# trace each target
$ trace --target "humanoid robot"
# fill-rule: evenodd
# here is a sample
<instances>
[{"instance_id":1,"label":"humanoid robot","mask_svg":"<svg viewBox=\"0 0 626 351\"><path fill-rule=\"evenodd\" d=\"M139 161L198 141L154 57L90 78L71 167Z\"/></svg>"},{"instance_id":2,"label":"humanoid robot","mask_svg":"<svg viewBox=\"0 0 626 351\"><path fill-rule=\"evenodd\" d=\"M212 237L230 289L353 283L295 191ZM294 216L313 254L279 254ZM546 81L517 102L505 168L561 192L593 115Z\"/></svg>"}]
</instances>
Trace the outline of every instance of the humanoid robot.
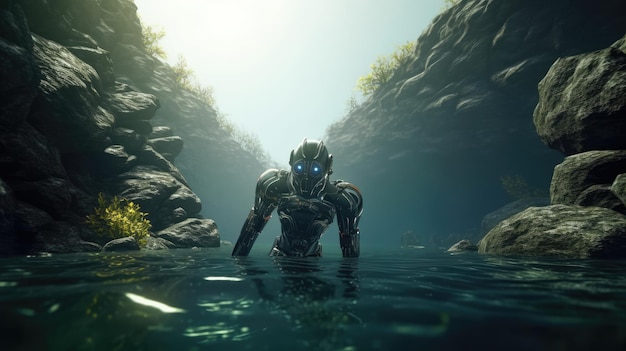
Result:
<instances>
[{"instance_id":1,"label":"humanoid robot","mask_svg":"<svg viewBox=\"0 0 626 351\"><path fill-rule=\"evenodd\" d=\"M233 256L247 256L259 234L271 217L272 212L276 209L281 223L281 233L275 240L269 256L321 256L322 250L319 240L336 216L339 230L339 243L344 257L359 257L360 247L358 223L362 212L363 204L362 196L358 188L347 182L340 180L330 181L329 176L332 172L332 158L322 141L305 139L291 153L289 163L291 170L269 169L260 176L257 182L254 205L245 221L232 253Z\"/></svg>"}]
</instances>

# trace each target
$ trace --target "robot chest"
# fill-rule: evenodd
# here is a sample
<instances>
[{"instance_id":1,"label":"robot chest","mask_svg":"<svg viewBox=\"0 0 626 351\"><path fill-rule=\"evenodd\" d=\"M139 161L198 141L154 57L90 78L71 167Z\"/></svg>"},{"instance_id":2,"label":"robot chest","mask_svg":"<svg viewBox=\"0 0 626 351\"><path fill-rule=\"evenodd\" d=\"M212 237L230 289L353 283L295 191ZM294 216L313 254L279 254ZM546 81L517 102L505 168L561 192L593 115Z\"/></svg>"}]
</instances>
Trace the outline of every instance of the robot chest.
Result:
<instances>
[{"instance_id":1,"label":"robot chest","mask_svg":"<svg viewBox=\"0 0 626 351\"><path fill-rule=\"evenodd\" d=\"M305 199L293 196L282 200L279 204L277 209L283 229L297 235L319 235L324 231L333 220L335 213L334 205L322 200L312 199Z\"/></svg>"}]
</instances>

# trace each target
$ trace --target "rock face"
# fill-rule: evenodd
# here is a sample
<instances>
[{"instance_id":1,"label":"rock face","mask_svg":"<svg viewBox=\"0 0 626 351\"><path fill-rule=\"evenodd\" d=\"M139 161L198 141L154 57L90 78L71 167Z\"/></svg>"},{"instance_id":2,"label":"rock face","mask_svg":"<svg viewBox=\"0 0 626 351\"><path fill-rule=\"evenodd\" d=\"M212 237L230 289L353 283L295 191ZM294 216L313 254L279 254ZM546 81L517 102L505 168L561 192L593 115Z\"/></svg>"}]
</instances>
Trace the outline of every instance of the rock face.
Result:
<instances>
[{"instance_id":1,"label":"rock face","mask_svg":"<svg viewBox=\"0 0 626 351\"><path fill-rule=\"evenodd\" d=\"M568 155L563 162L555 167L550 189L552 206L531 208L500 223L483 238L479 245L479 252L494 254L541 255L581 258L593 257L606 258L626 258L626 195L624 183L626 176L626 147L625 141L626 101L626 52L624 48L625 37L606 49L557 60L539 86L540 101L535 110L534 117L538 132L546 144Z\"/></svg>"},{"instance_id":2,"label":"rock face","mask_svg":"<svg viewBox=\"0 0 626 351\"><path fill-rule=\"evenodd\" d=\"M216 110L195 93L177 87L176 72L165 63L146 54L139 43L134 38L132 42L115 43L109 48L117 80L136 90L156 96L161 105L151 120L153 125L152 132L148 137L148 145L167 160L175 159L176 168L183 174L187 183L203 201L201 214L215 219L220 226L220 233L225 239L236 240L242 225L254 200L254 194L257 177L268 167L259 162L253 155L243 149L218 122ZM111 19L109 5L102 1L102 18L106 20L110 27L127 32L131 39L141 35L141 31L137 32L138 21L135 14L137 10L132 4L126 4L124 8L119 7L128 1L116 1L121 5L115 5L115 19ZM87 31L95 34L100 32L99 26L90 25ZM158 128L162 126L169 127L164 129ZM129 21L130 16L135 20Z\"/></svg>"},{"instance_id":3,"label":"rock face","mask_svg":"<svg viewBox=\"0 0 626 351\"><path fill-rule=\"evenodd\" d=\"M57 2L31 0L9 2L0 6L0 256L41 252L70 252L99 250L103 242L84 222L95 206L98 193L120 196L138 204L151 221L154 238L150 240L153 247L219 246L219 233L213 221L202 218L202 202L180 170L193 171L190 167L179 168L173 163L189 147L186 141L191 129L201 135L212 134L214 139L202 139L203 148L195 141L191 144L206 155L208 147L223 150L226 144L235 152L240 151L218 126L214 111L209 107L186 115L188 125L181 137L173 132L182 112L170 106L174 97L184 96L198 104L188 103L186 107L200 106L199 98L175 86L172 69L145 53L136 7L131 0L88 0ZM157 238L171 232L185 233L185 239L170 242ZM122 241L110 244L107 249L137 248ZM162 115L156 122L155 115L164 109L174 117L169 120ZM185 155L185 164L199 162L189 155ZM236 159L236 154L224 152L223 158ZM218 171L203 177L205 183ZM218 161L209 166L221 168ZM157 95L166 90L169 95ZM201 119L204 125L194 124Z\"/></svg>"},{"instance_id":4,"label":"rock face","mask_svg":"<svg viewBox=\"0 0 626 351\"><path fill-rule=\"evenodd\" d=\"M446 237L451 232L478 232L482 216L511 201L499 180L504 176L520 175L534 188L548 189L553 168L563 157L561 153L545 147L533 124L533 112L539 101L537 86L557 59L607 48L626 33L626 24L621 15L626 9L626 2L617 0L604 0L592 3L584 0L565 1L515 0L465 0L439 15L417 40L413 57L396 70L391 80L339 122L329 128L324 139L335 158L335 174L360 186L367 201L362 222L371 233L400 233L406 228ZM610 90L622 85L616 81L620 74L611 73L606 76L596 73L596 78L556 92L564 96L570 92L569 100L575 100L588 82L607 83L602 96L590 100L586 109L571 109L583 113L598 106L604 106L603 115L612 120L618 119L619 89L613 99ZM586 58L577 75L592 67L596 72L603 67L613 69L620 66L616 47L604 51L603 58L593 63ZM557 99L542 101L543 108L562 116L552 105ZM582 120L582 124L607 119L599 115ZM615 125L608 138L625 128ZM574 60L564 60L569 68L578 66ZM563 73L562 81L574 81L567 74ZM546 87L542 96L551 94L552 88ZM365 229L361 240L368 240ZM378 218L370 223L368 216Z\"/></svg>"}]
</instances>

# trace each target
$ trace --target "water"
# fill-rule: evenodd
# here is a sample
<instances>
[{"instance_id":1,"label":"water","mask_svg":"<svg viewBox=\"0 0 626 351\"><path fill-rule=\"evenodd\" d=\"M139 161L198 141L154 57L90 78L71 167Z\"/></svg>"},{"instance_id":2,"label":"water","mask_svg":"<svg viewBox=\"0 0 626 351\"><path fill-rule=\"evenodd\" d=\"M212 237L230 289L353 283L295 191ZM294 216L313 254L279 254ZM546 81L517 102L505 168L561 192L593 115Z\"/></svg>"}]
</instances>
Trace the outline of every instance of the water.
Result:
<instances>
[{"instance_id":1,"label":"water","mask_svg":"<svg viewBox=\"0 0 626 351\"><path fill-rule=\"evenodd\" d=\"M327 253L321 258L270 258L259 252L241 260L229 257L230 246L217 249L179 250L152 252L54 255L0 259L0 350L337 350L626 350L626 261L521 259L497 258L472 253L456 255L414 249L364 253L359 259L343 259L338 252Z\"/></svg>"}]
</instances>

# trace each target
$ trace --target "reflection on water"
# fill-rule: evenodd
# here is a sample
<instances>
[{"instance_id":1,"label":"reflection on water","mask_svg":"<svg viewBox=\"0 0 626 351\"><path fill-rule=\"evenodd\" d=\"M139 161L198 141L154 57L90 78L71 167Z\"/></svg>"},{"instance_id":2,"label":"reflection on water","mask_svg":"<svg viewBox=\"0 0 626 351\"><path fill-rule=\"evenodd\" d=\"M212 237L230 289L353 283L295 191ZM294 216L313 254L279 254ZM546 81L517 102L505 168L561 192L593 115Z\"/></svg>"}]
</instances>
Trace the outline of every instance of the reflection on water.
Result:
<instances>
[{"instance_id":1,"label":"reflection on water","mask_svg":"<svg viewBox=\"0 0 626 351\"><path fill-rule=\"evenodd\" d=\"M348 259L341 262L335 275L341 284L321 277L326 277L321 266L320 258L298 258L280 257L264 258L261 265L256 258L233 258L237 270L237 275L245 278L254 285L255 295L252 299L246 298L235 300L204 300L198 305L208 312L221 314L227 322L223 321L217 324L205 325L187 328L185 335L189 337L203 338L203 342L213 342L221 340L242 341L260 333L282 336L274 331L268 332L269 328L276 329L276 324L259 324L257 318L253 324L245 324L243 316L254 317L251 313L259 313L259 305L264 309L263 313L271 317L281 316L282 321L276 321L279 325L278 329L286 329L287 341L291 343L294 335L299 335L292 347L300 346L309 347L314 345L319 349L350 349L352 341L342 333L347 325L363 323L351 310L351 305L355 304L358 297L358 260ZM222 281L241 281L241 278L222 279ZM342 287L341 296L337 295L338 287ZM272 263L272 267L267 266L268 259ZM256 310L252 312L255 304Z\"/></svg>"},{"instance_id":2,"label":"reflection on water","mask_svg":"<svg viewBox=\"0 0 626 351\"><path fill-rule=\"evenodd\" d=\"M466 255L426 254L417 250L365 255L358 259L344 259L339 254L319 258L259 257L231 258L228 251L203 249L119 254L89 254L29 257L0 260L0 350L271 350L290 349L315 350L386 350L411 348L425 350L491 349L522 350L626 350L626 262L618 261L520 259L500 258L470 254Z\"/></svg>"}]
</instances>

